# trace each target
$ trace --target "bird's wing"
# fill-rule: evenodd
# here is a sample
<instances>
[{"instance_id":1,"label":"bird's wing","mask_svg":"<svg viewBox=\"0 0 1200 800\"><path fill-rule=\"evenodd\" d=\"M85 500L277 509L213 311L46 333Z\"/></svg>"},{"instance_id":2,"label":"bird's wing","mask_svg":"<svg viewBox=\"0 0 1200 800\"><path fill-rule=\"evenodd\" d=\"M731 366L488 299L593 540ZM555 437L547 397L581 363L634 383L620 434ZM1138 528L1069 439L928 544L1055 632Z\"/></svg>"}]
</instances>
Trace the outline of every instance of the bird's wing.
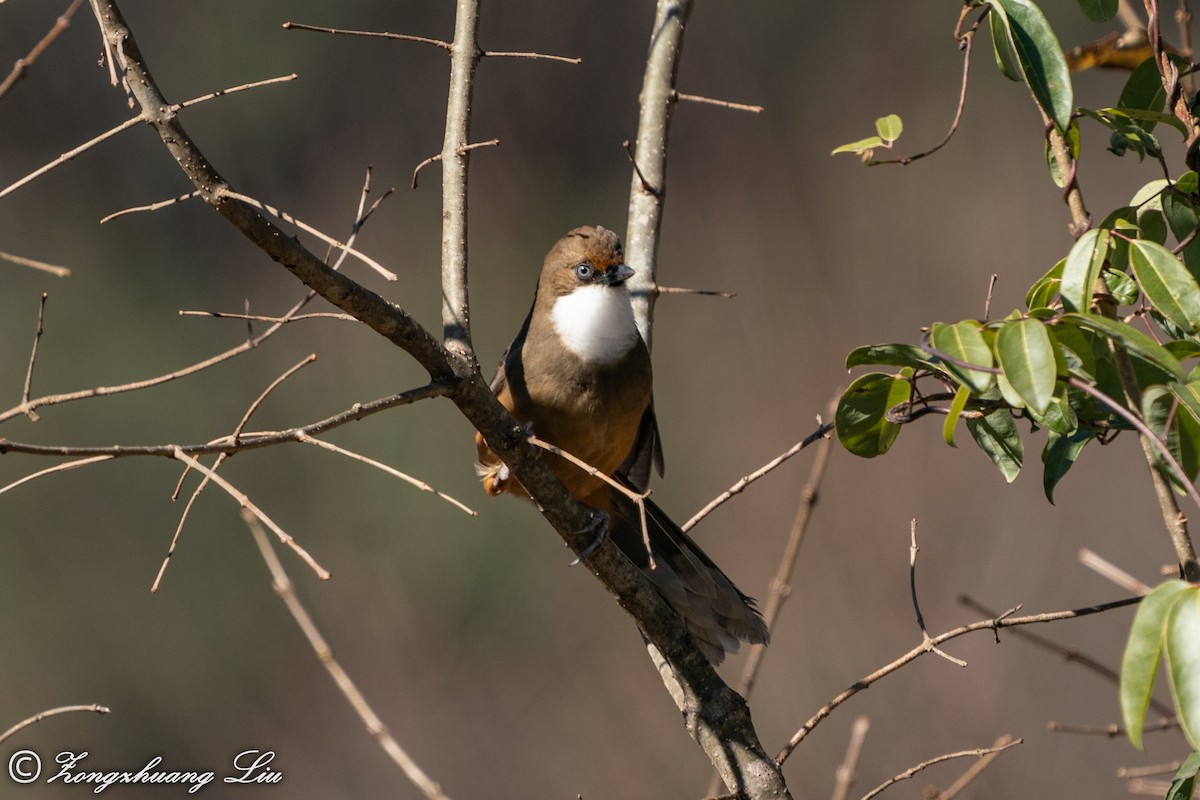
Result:
<instances>
[{"instance_id":1,"label":"bird's wing","mask_svg":"<svg viewBox=\"0 0 1200 800\"><path fill-rule=\"evenodd\" d=\"M616 474L625 480L640 492L644 492L648 485L652 466L661 477L664 473L664 460L662 446L652 400L643 415L632 450Z\"/></svg>"}]
</instances>

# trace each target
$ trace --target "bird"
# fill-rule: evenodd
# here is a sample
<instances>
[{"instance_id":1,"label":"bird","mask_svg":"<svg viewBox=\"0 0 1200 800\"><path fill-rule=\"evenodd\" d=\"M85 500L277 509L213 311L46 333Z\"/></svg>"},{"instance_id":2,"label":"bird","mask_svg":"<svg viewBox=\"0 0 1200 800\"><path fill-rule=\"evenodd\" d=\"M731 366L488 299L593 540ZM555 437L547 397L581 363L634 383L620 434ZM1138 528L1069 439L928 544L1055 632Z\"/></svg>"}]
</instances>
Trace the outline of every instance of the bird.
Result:
<instances>
[{"instance_id":1,"label":"bird","mask_svg":"<svg viewBox=\"0 0 1200 800\"><path fill-rule=\"evenodd\" d=\"M665 470L653 399L653 376L650 353L638 329L626 281L635 273L625 262L620 237L600 225L574 228L552 246L544 260L530 313L501 359L491 386L500 402L526 430L636 493L646 492L652 466L661 476ZM766 644L770 634L754 603L659 506L645 498L641 505L600 477L555 454L546 453L553 470L575 499L599 513L604 534L644 573L681 618L697 646L714 666L720 664L728 653L737 652L740 641ZM528 493L481 434L476 433L476 470L488 495L508 494L529 500ZM645 511L649 550L643 537L642 507Z\"/></svg>"}]
</instances>

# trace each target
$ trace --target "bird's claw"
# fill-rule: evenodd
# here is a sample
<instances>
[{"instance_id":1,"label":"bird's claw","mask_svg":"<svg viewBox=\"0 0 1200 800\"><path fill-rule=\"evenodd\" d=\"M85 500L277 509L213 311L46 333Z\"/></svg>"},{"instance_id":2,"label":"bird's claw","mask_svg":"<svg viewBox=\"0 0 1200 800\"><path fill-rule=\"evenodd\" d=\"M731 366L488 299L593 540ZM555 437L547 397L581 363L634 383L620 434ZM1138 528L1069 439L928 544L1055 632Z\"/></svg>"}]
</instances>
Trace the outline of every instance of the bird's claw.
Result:
<instances>
[{"instance_id":1,"label":"bird's claw","mask_svg":"<svg viewBox=\"0 0 1200 800\"><path fill-rule=\"evenodd\" d=\"M588 523L579 533L585 533L594 532L592 540L578 553L576 558L568 566L575 566L591 556L602 546L609 536L609 515L602 511L594 511Z\"/></svg>"}]
</instances>

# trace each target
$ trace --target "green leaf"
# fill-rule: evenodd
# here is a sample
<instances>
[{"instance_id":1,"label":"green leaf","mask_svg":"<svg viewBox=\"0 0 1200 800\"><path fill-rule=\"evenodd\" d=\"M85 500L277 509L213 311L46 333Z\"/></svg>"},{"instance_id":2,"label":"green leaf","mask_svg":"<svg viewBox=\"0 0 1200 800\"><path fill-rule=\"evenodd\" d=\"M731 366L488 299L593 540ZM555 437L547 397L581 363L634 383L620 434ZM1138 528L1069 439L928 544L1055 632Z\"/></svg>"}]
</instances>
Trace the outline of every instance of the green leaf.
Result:
<instances>
[{"instance_id":1,"label":"green leaf","mask_svg":"<svg viewBox=\"0 0 1200 800\"><path fill-rule=\"evenodd\" d=\"M996 64L1002 75L1012 81L1022 81L1020 68L1013 55L1007 18L998 7L993 6L993 10L988 16L989 30Z\"/></svg>"},{"instance_id":2,"label":"green leaf","mask_svg":"<svg viewBox=\"0 0 1200 800\"><path fill-rule=\"evenodd\" d=\"M967 419L965 424L977 444L999 470L1007 482L1011 483L1018 475L1022 467L1024 454L1023 445L1011 413L1002 409L984 417Z\"/></svg>"},{"instance_id":3,"label":"green leaf","mask_svg":"<svg viewBox=\"0 0 1200 800\"><path fill-rule=\"evenodd\" d=\"M1200 772L1200 752L1192 752L1184 762L1174 777L1164 800L1191 800L1194 793L1197 773Z\"/></svg>"},{"instance_id":4,"label":"green leaf","mask_svg":"<svg viewBox=\"0 0 1200 800\"><path fill-rule=\"evenodd\" d=\"M879 136L873 136L854 142L842 145L837 147L831 151L831 155L848 152L858 154L884 145L884 141Z\"/></svg>"},{"instance_id":5,"label":"green leaf","mask_svg":"<svg viewBox=\"0 0 1200 800\"><path fill-rule=\"evenodd\" d=\"M1186 375L1180 362L1164 348L1149 337L1125 323L1098 315L1089 313L1066 313L1061 316L1060 320L1094 332L1116 341L1132 352L1136 353L1152 364L1172 375L1177 380L1184 381Z\"/></svg>"},{"instance_id":6,"label":"green leaf","mask_svg":"<svg viewBox=\"0 0 1200 800\"><path fill-rule=\"evenodd\" d=\"M1190 587L1177 595L1178 599L1171 605L1166 624L1164 648L1171 686L1181 727L1193 749L1200 749L1200 588Z\"/></svg>"},{"instance_id":7,"label":"green leaf","mask_svg":"<svg viewBox=\"0 0 1200 800\"><path fill-rule=\"evenodd\" d=\"M994 373L969 368L961 365L967 364L990 369L994 364L991 349L984 340L980 323L971 320L949 325L936 322L931 329L930 336L933 346L950 358L959 363L943 360L945 370L949 372L962 383L968 385L977 393L985 393L994 383Z\"/></svg>"},{"instance_id":8,"label":"green leaf","mask_svg":"<svg viewBox=\"0 0 1200 800\"><path fill-rule=\"evenodd\" d=\"M943 426L943 439L950 447L957 447L954 438L956 425L971 395L970 389L966 385L958 387Z\"/></svg>"},{"instance_id":9,"label":"green leaf","mask_svg":"<svg viewBox=\"0 0 1200 800\"><path fill-rule=\"evenodd\" d=\"M1181 406L1191 415L1193 419L1200 423L1200 382L1190 381L1186 383L1173 382L1169 386L1170 391L1179 401Z\"/></svg>"},{"instance_id":10,"label":"green leaf","mask_svg":"<svg viewBox=\"0 0 1200 800\"><path fill-rule=\"evenodd\" d=\"M1157 66L1153 58L1147 58L1132 71L1123 88L1116 107L1126 110L1137 110L1161 112L1165 105L1166 95ZM1152 131L1153 123L1148 123L1147 129Z\"/></svg>"},{"instance_id":11,"label":"green leaf","mask_svg":"<svg viewBox=\"0 0 1200 800\"><path fill-rule=\"evenodd\" d=\"M1161 192L1170 186L1170 182L1165 179L1156 179L1144 185L1136 192L1129 205L1140 212L1146 208L1161 209Z\"/></svg>"},{"instance_id":12,"label":"green leaf","mask_svg":"<svg viewBox=\"0 0 1200 800\"><path fill-rule=\"evenodd\" d=\"M1111 237L1110 231L1103 229L1091 229L1082 235L1072 247L1065 261L1062 273L1061 293L1065 310L1085 312L1089 310L1096 282L1100 275L1101 269L1108 254Z\"/></svg>"},{"instance_id":13,"label":"green leaf","mask_svg":"<svg viewBox=\"0 0 1200 800\"><path fill-rule=\"evenodd\" d=\"M1131 627L1122 662L1119 693L1123 720L1129 740L1136 748L1141 749L1142 731L1162 652L1167 618L1171 608L1189 584L1182 580L1171 580L1159 585L1141 601Z\"/></svg>"},{"instance_id":14,"label":"green leaf","mask_svg":"<svg viewBox=\"0 0 1200 800\"><path fill-rule=\"evenodd\" d=\"M1026 319L1004 323L996 337L996 357L1004 375L1029 408L1039 414L1045 413L1053 397L1056 380L1055 348L1045 324L1035 319Z\"/></svg>"},{"instance_id":15,"label":"green leaf","mask_svg":"<svg viewBox=\"0 0 1200 800\"><path fill-rule=\"evenodd\" d=\"M1118 0L1078 0L1080 7L1092 22L1102 22L1112 18L1117 12Z\"/></svg>"},{"instance_id":16,"label":"green leaf","mask_svg":"<svg viewBox=\"0 0 1200 800\"><path fill-rule=\"evenodd\" d=\"M911 395L911 385L907 379L911 377L913 370L905 368L899 376L880 373L870 373L855 380L842 395L835 416L835 427L839 441L852 453L868 459L887 453L899 432L901 426L886 419L887 412L895 406L908 400Z\"/></svg>"},{"instance_id":17,"label":"green leaf","mask_svg":"<svg viewBox=\"0 0 1200 800\"><path fill-rule=\"evenodd\" d=\"M875 126L878 134L881 139L890 144L899 138L903 129L902 119L898 115L892 114L876 119Z\"/></svg>"},{"instance_id":18,"label":"green leaf","mask_svg":"<svg viewBox=\"0 0 1200 800\"><path fill-rule=\"evenodd\" d=\"M1130 260L1134 274L1146 298L1170 321L1189 332L1195 332L1200 326L1200 285L1174 254L1161 245L1148 241L1138 240L1131 243Z\"/></svg>"},{"instance_id":19,"label":"green leaf","mask_svg":"<svg viewBox=\"0 0 1200 800\"><path fill-rule=\"evenodd\" d=\"M1054 504L1053 493L1057 484L1071 468L1085 445L1094 438L1090 433L1080 430L1070 435L1062 435L1051 431L1042 453L1042 459L1044 467L1043 478L1043 488L1048 501Z\"/></svg>"},{"instance_id":20,"label":"green leaf","mask_svg":"<svg viewBox=\"0 0 1200 800\"><path fill-rule=\"evenodd\" d=\"M1069 391L1065 384L1059 384L1053 399L1044 414L1038 414L1031 411L1030 414L1038 424L1052 432L1062 435L1069 435L1075 433L1079 427L1078 417L1071 403Z\"/></svg>"},{"instance_id":21,"label":"green leaf","mask_svg":"<svg viewBox=\"0 0 1200 800\"><path fill-rule=\"evenodd\" d=\"M1187 195L1174 192L1165 192L1162 201L1164 215L1177 242L1184 242L1198 223L1197 212ZM1181 256L1185 266L1194 277L1200 277L1200 235L1193 238L1183 250ZM1183 176L1177 186L1182 186ZM1196 176L1194 172L1185 175Z\"/></svg>"},{"instance_id":22,"label":"green leaf","mask_svg":"<svg viewBox=\"0 0 1200 800\"><path fill-rule=\"evenodd\" d=\"M1040 9L1029 0L986 0L992 11L991 17L1002 14L1007 41L1016 57L1023 77L1030 88L1037 103L1054 122L1059 131L1065 131L1070 122L1074 104L1069 70L1062 48ZM993 41L996 45L997 34L993 27Z\"/></svg>"},{"instance_id":23,"label":"green leaf","mask_svg":"<svg viewBox=\"0 0 1200 800\"><path fill-rule=\"evenodd\" d=\"M848 370L858 366L873 365L934 368L933 356L916 346L900 343L883 344L862 346L855 349L847 357L845 366Z\"/></svg>"},{"instance_id":24,"label":"green leaf","mask_svg":"<svg viewBox=\"0 0 1200 800\"><path fill-rule=\"evenodd\" d=\"M1131 305L1137 302L1139 295L1138 283L1126 273L1112 269L1104 268L1102 275L1106 287L1120 305Z\"/></svg>"},{"instance_id":25,"label":"green leaf","mask_svg":"<svg viewBox=\"0 0 1200 800\"><path fill-rule=\"evenodd\" d=\"M1062 259L1053 266L1046 274L1033 284L1027 293L1025 300L1028 309L1045 308L1049 307L1060 291L1061 281L1066 259Z\"/></svg>"}]
</instances>

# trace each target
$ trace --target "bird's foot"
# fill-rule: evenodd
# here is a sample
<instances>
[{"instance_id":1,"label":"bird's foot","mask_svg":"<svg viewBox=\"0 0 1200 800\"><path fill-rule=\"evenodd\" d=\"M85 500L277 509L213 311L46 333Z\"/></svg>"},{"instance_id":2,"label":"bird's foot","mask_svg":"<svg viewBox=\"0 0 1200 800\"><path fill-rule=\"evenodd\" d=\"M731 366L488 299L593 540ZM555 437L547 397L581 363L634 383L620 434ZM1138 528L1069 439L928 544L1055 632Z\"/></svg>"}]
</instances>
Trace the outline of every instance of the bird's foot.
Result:
<instances>
[{"instance_id":1,"label":"bird's foot","mask_svg":"<svg viewBox=\"0 0 1200 800\"><path fill-rule=\"evenodd\" d=\"M589 521L585 527L579 531L581 534L592 533L594 538L578 554L569 566L575 566L592 555L602 546L609 536L609 516L606 512L597 510L593 512Z\"/></svg>"}]
</instances>

